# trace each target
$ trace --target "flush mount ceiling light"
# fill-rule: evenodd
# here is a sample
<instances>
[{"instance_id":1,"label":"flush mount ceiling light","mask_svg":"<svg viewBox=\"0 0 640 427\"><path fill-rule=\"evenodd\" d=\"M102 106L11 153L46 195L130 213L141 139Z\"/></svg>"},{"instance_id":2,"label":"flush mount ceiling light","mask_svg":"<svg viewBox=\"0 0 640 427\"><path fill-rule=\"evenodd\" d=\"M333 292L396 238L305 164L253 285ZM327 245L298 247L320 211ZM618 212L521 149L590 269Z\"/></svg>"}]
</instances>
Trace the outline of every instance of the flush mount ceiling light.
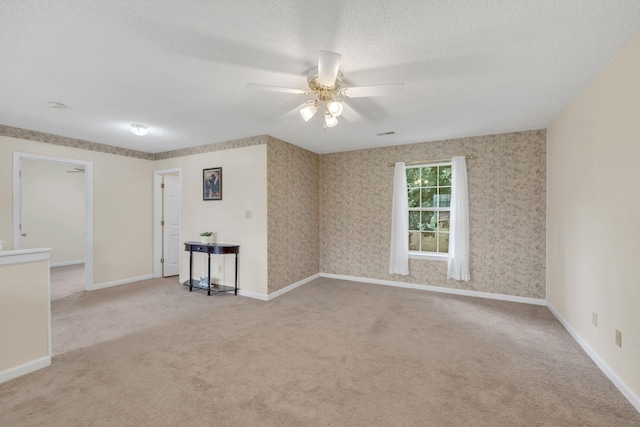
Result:
<instances>
[{"instance_id":1,"label":"flush mount ceiling light","mask_svg":"<svg viewBox=\"0 0 640 427\"><path fill-rule=\"evenodd\" d=\"M132 124L131 127L131 132L135 135L139 136L143 136L147 135L149 131L147 126L142 124Z\"/></svg>"},{"instance_id":2,"label":"flush mount ceiling light","mask_svg":"<svg viewBox=\"0 0 640 427\"><path fill-rule=\"evenodd\" d=\"M67 106L59 102L55 102L51 101L47 103L51 108L58 109L63 109Z\"/></svg>"},{"instance_id":3,"label":"flush mount ceiling light","mask_svg":"<svg viewBox=\"0 0 640 427\"><path fill-rule=\"evenodd\" d=\"M397 83L367 86L341 88L343 74L339 69L341 54L328 51L319 51L318 66L311 69L307 72L307 78L308 90L272 86L254 83L248 83L247 88L303 95L312 95L314 99L303 103L294 110L299 112L304 121L309 121L319 109L324 109L324 128L336 126L338 122L337 118L341 116L353 123L361 118L360 114L344 102L343 98L371 97L395 94L403 89L403 83Z\"/></svg>"}]
</instances>

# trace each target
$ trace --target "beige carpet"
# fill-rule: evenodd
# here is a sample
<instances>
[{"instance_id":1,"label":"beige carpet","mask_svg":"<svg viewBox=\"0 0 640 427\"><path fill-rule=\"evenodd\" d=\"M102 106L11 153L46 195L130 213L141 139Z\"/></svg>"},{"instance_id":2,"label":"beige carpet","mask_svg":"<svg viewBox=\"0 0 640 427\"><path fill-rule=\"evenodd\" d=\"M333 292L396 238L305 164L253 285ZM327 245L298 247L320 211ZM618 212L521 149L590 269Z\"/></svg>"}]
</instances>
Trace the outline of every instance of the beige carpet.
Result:
<instances>
[{"instance_id":1,"label":"beige carpet","mask_svg":"<svg viewBox=\"0 0 640 427\"><path fill-rule=\"evenodd\" d=\"M83 292L85 288L84 264L74 264L74 265L54 267L50 268L51 294L51 299L55 300L63 298L77 292Z\"/></svg>"},{"instance_id":2,"label":"beige carpet","mask_svg":"<svg viewBox=\"0 0 640 427\"><path fill-rule=\"evenodd\" d=\"M584 353L545 307L534 306L325 279L319 279L269 302L228 295L207 297L203 292L190 293L172 279L146 281L92 292L74 293L53 303L55 355L52 366L0 385L0 426L467 426L640 426L640 416Z\"/></svg>"}]
</instances>

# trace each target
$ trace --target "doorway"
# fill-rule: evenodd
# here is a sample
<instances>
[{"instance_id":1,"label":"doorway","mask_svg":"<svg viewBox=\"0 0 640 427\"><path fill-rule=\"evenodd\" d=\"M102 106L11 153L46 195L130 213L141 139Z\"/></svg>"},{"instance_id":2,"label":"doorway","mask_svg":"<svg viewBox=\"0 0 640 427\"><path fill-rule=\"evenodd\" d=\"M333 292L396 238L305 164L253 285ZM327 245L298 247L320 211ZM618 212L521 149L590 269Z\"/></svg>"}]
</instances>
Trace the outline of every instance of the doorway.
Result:
<instances>
[{"instance_id":1,"label":"doorway","mask_svg":"<svg viewBox=\"0 0 640 427\"><path fill-rule=\"evenodd\" d=\"M161 277L180 276L181 267L181 169L154 171L154 277Z\"/></svg>"},{"instance_id":2,"label":"doorway","mask_svg":"<svg viewBox=\"0 0 640 427\"><path fill-rule=\"evenodd\" d=\"M93 284L93 163L88 161L14 152L13 179L13 249L28 249L38 247L53 247L51 265L55 268L75 269L76 283L80 290L89 290Z\"/></svg>"}]
</instances>

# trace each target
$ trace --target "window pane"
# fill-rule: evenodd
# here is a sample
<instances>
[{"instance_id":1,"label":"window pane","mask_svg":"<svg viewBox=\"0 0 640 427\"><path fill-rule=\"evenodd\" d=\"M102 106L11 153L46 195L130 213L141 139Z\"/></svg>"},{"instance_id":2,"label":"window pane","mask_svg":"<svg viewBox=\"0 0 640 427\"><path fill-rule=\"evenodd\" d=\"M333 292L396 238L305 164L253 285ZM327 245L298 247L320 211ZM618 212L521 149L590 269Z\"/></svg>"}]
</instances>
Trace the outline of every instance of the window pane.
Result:
<instances>
[{"instance_id":1,"label":"window pane","mask_svg":"<svg viewBox=\"0 0 640 427\"><path fill-rule=\"evenodd\" d=\"M420 186L420 176L419 178L420 169L418 168L407 168L406 171L407 183L408 187Z\"/></svg>"},{"instance_id":2,"label":"window pane","mask_svg":"<svg viewBox=\"0 0 640 427\"><path fill-rule=\"evenodd\" d=\"M441 186L450 186L451 184L451 166L443 166L439 167L439 178L438 185Z\"/></svg>"},{"instance_id":3,"label":"window pane","mask_svg":"<svg viewBox=\"0 0 640 427\"><path fill-rule=\"evenodd\" d=\"M421 237L421 251L434 252L436 252L436 234L431 232L423 232Z\"/></svg>"},{"instance_id":4,"label":"window pane","mask_svg":"<svg viewBox=\"0 0 640 427\"><path fill-rule=\"evenodd\" d=\"M425 167L421 169L422 171L422 181L421 183L422 187L432 187L437 186L437 167Z\"/></svg>"},{"instance_id":5,"label":"window pane","mask_svg":"<svg viewBox=\"0 0 640 427\"><path fill-rule=\"evenodd\" d=\"M431 211L422 211L422 219L421 224L422 226L421 230L428 231L436 231L437 225L437 212Z\"/></svg>"},{"instance_id":6,"label":"window pane","mask_svg":"<svg viewBox=\"0 0 640 427\"><path fill-rule=\"evenodd\" d=\"M438 233L439 245L439 252L442 253L448 253L449 239L449 233Z\"/></svg>"},{"instance_id":7,"label":"window pane","mask_svg":"<svg viewBox=\"0 0 640 427\"><path fill-rule=\"evenodd\" d=\"M410 211L409 214L409 230L420 230L420 211Z\"/></svg>"},{"instance_id":8,"label":"window pane","mask_svg":"<svg viewBox=\"0 0 640 427\"><path fill-rule=\"evenodd\" d=\"M450 227L450 212L442 211L440 212L439 213L439 231L449 231Z\"/></svg>"},{"instance_id":9,"label":"window pane","mask_svg":"<svg viewBox=\"0 0 640 427\"><path fill-rule=\"evenodd\" d=\"M422 207L434 207L435 205L436 200L437 190L436 188L423 188L422 191Z\"/></svg>"},{"instance_id":10,"label":"window pane","mask_svg":"<svg viewBox=\"0 0 640 427\"><path fill-rule=\"evenodd\" d=\"M451 187L447 187L443 188L439 188L439 194L437 198L439 204L437 205L440 207L450 207L451 195Z\"/></svg>"},{"instance_id":11,"label":"window pane","mask_svg":"<svg viewBox=\"0 0 640 427\"><path fill-rule=\"evenodd\" d=\"M411 207L419 207L420 205L420 190L421 189L417 188L416 189L412 189L408 190L408 206Z\"/></svg>"},{"instance_id":12,"label":"window pane","mask_svg":"<svg viewBox=\"0 0 640 427\"><path fill-rule=\"evenodd\" d=\"M419 242L420 237L420 233L418 232L410 232L409 235L409 250L412 251L419 251L419 246L420 240Z\"/></svg>"}]
</instances>

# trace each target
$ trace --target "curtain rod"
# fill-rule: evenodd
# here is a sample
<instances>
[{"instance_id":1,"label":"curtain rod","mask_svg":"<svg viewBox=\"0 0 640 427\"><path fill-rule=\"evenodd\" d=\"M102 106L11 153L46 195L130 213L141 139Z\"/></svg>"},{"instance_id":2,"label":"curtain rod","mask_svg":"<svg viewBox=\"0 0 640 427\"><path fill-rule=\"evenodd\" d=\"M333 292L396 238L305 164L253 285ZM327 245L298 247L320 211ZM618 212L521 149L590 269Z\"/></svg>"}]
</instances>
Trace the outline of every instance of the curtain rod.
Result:
<instances>
[{"instance_id":1,"label":"curtain rod","mask_svg":"<svg viewBox=\"0 0 640 427\"><path fill-rule=\"evenodd\" d=\"M439 163L444 162L451 161L452 158L442 158L440 159L427 160L413 161L405 162L405 165L426 164L433 163ZM477 158L473 155L466 155L465 158L468 159L474 159ZM395 163L387 163L388 167L392 167L395 166Z\"/></svg>"}]
</instances>

